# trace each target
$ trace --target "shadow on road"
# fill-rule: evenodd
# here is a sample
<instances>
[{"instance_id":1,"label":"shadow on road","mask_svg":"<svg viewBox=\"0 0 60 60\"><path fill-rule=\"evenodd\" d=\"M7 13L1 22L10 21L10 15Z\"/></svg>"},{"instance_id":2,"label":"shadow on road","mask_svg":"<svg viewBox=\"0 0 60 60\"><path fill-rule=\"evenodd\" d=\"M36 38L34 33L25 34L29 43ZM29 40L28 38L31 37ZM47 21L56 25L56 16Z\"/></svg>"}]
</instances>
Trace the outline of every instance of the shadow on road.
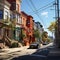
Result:
<instances>
[{"instance_id":1,"label":"shadow on road","mask_svg":"<svg viewBox=\"0 0 60 60\"><path fill-rule=\"evenodd\" d=\"M47 49L41 49L43 50L38 50L34 53L32 54L38 55L47 56L49 54L49 50Z\"/></svg>"},{"instance_id":2,"label":"shadow on road","mask_svg":"<svg viewBox=\"0 0 60 60\"><path fill-rule=\"evenodd\" d=\"M13 59L11 60L47 60L45 59L47 58L38 56L28 55L23 55L25 56L21 56Z\"/></svg>"},{"instance_id":3,"label":"shadow on road","mask_svg":"<svg viewBox=\"0 0 60 60\"><path fill-rule=\"evenodd\" d=\"M11 60L60 60L60 56L51 56L53 55L50 56L48 55L49 53L52 49L51 47L47 47L49 48L39 49L34 53L30 55L26 55L17 57L18 58L14 58Z\"/></svg>"},{"instance_id":4,"label":"shadow on road","mask_svg":"<svg viewBox=\"0 0 60 60\"><path fill-rule=\"evenodd\" d=\"M49 52L49 50L45 49L41 50L38 50L34 53L30 55L26 55L15 58L12 59L14 60L47 60L47 56Z\"/></svg>"}]
</instances>

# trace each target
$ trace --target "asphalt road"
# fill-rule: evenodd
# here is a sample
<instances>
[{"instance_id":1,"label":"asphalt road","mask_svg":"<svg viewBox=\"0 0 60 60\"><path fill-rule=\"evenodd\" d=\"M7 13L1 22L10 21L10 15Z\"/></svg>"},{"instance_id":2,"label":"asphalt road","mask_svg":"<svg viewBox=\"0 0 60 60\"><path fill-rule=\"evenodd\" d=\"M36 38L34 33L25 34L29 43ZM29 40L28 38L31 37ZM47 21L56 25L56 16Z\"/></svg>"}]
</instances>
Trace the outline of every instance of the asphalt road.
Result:
<instances>
[{"instance_id":1,"label":"asphalt road","mask_svg":"<svg viewBox=\"0 0 60 60\"><path fill-rule=\"evenodd\" d=\"M49 52L48 50L44 50L38 51L38 49L35 53L28 55L21 56L11 59L14 60L46 60L47 58L47 56Z\"/></svg>"},{"instance_id":2,"label":"asphalt road","mask_svg":"<svg viewBox=\"0 0 60 60\"><path fill-rule=\"evenodd\" d=\"M47 56L49 52L50 51L46 48L47 49L38 50L32 54L28 55L20 56L13 59L14 60L47 60Z\"/></svg>"},{"instance_id":3,"label":"asphalt road","mask_svg":"<svg viewBox=\"0 0 60 60\"><path fill-rule=\"evenodd\" d=\"M46 57L41 56L37 56L29 55L24 55L26 56L21 56L17 58L11 59L14 60L46 60Z\"/></svg>"},{"instance_id":4,"label":"asphalt road","mask_svg":"<svg viewBox=\"0 0 60 60\"><path fill-rule=\"evenodd\" d=\"M11 60L60 60L60 56L44 56L38 55L40 56L36 55L37 56L33 55L23 55L25 56L21 56L13 59Z\"/></svg>"},{"instance_id":5,"label":"asphalt road","mask_svg":"<svg viewBox=\"0 0 60 60\"><path fill-rule=\"evenodd\" d=\"M7 52L0 53L0 60L48 60L46 59L51 57L49 56L48 55L48 54L50 50L51 49L47 49L48 47L52 45L53 44L48 44L50 45L43 46L38 49L27 49L25 46L20 52L20 48L16 49L18 48L14 49L9 50L11 51L5 51ZM17 50L19 51L16 51ZM15 52L14 53L14 51L15 51Z\"/></svg>"},{"instance_id":6,"label":"asphalt road","mask_svg":"<svg viewBox=\"0 0 60 60\"><path fill-rule=\"evenodd\" d=\"M54 55L55 56L49 55L51 56L48 55L51 49L52 48L47 48L39 51L38 50L34 53L29 55L25 55L14 58L11 60L60 60L60 56Z\"/></svg>"}]
</instances>

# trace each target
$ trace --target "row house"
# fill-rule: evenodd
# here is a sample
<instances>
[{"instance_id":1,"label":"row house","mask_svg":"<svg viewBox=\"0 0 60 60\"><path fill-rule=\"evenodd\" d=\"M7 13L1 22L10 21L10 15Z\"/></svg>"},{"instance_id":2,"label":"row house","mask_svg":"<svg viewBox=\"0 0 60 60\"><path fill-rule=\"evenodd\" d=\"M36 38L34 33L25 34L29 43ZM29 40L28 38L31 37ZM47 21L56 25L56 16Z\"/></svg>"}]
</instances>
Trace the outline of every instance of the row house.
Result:
<instances>
[{"instance_id":1,"label":"row house","mask_svg":"<svg viewBox=\"0 0 60 60\"><path fill-rule=\"evenodd\" d=\"M10 26L10 5L11 7L10 3L5 0L0 0L0 43L1 43L5 42L5 40L8 46L9 44L6 37L4 40L4 36L5 37L9 36ZM1 47L1 44L0 45Z\"/></svg>"},{"instance_id":2,"label":"row house","mask_svg":"<svg viewBox=\"0 0 60 60\"><path fill-rule=\"evenodd\" d=\"M22 10L21 15L21 16L23 27L23 31L26 35L23 39L23 40L25 44L26 45L27 45L31 44L34 40L33 32L34 32L33 28L34 24L34 21L32 16L28 15L24 12Z\"/></svg>"},{"instance_id":3,"label":"row house","mask_svg":"<svg viewBox=\"0 0 60 60\"><path fill-rule=\"evenodd\" d=\"M11 4L10 8L11 12L10 17L13 22L14 20L15 26L15 31L14 29L12 36L13 34L12 38L14 38L14 39L19 41L20 40L20 36L21 24L21 18L20 17L21 13L20 9L21 5L21 0L6 0Z\"/></svg>"},{"instance_id":4,"label":"row house","mask_svg":"<svg viewBox=\"0 0 60 60\"><path fill-rule=\"evenodd\" d=\"M10 44L8 43L9 37L10 39L19 40L20 37L20 34L19 33L20 33L20 28L21 28L21 18L20 17L21 14L20 14L21 12L20 12L20 3L21 3L21 0L0 0L0 40L2 40L2 42L4 42L3 40L5 40L5 42L7 42L8 45ZM12 25L14 29L12 29ZM5 39L3 39L5 37ZM0 42L1 42L1 41Z\"/></svg>"},{"instance_id":5,"label":"row house","mask_svg":"<svg viewBox=\"0 0 60 60\"><path fill-rule=\"evenodd\" d=\"M21 28L21 38L23 41L24 45L28 45L28 42L26 32L27 28L26 24L27 18L27 14L23 12L21 12L21 19L22 21L21 22L23 26L23 28ZM24 33L25 36L24 37L22 36Z\"/></svg>"},{"instance_id":6,"label":"row house","mask_svg":"<svg viewBox=\"0 0 60 60\"><path fill-rule=\"evenodd\" d=\"M28 32L27 35L28 33L29 43L35 42L34 31L34 21L32 16L30 14L27 19L27 26L28 30L27 30Z\"/></svg>"},{"instance_id":7,"label":"row house","mask_svg":"<svg viewBox=\"0 0 60 60\"><path fill-rule=\"evenodd\" d=\"M7 23L9 19L10 17L10 7L11 5L5 0L0 0L0 27L2 26L5 25L3 26L8 25L10 24L8 23ZM3 31L5 31L5 29L3 27L2 29L0 28L0 32L0 36L3 36ZM6 23L3 23L3 21L7 21Z\"/></svg>"}]
</instances>

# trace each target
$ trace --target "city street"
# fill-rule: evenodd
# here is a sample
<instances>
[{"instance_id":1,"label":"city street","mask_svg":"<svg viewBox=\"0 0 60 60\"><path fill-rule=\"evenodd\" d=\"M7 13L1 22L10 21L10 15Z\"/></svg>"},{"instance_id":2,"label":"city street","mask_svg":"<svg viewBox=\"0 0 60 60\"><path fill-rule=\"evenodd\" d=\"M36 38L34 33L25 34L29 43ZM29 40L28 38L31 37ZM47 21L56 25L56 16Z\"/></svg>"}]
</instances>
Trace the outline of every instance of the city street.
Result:
<instances>
[{"instance_id":1,"label":"city street","mask_svg":"<svg viewBox=\"0 0 60 60\"><path fill-rule=\"evenodd\" d=\"M36 58L40 58L40 57L44 58L45 58L48 53L49 52L44 48L50 47L48 46L52 46L52 43L49 44L44 46L43 46L38 49L28 49L28 46L23 47L19 48L15 48L7 49L3 50L5 49L1 50L0 51L0 60L3 60L1 59L6 60L11 60L11 59L19 57L22 58L23 56L23 60L24 59L28 57L32 57L32 55L34 60L35 58L34 57L37 56ZM42 54L40 52L44 50L45 49L45 50ZM42 56L43 54L45 56ZM38 54L39 52L40 54ZM45 52L47 53L44 53ZM14 60L15 60L16 59L14 59ZM19 60L20 60L20 59L19 58ZM41 56L40 56L40 55L41 55Z\"/></svg>"},{"instance_id":2,"label":"city street","mask_svg":"<svg viewBox=\"0 0 60 60\"><path fill-rule=\"evenodd\" d=\"M60 60L60 0L44 0L46 1L42 0L0 0L0 60Z\"/></svg>"},{"instance_id":3,"label":"city street","mask_svg":"<svg viewBox=\"0 0 60 60\"><path fill-rule=\"evenodd\" d=\"M49 44L51 46L45 47L47 46L43 46L46 48L38 49L37 51L30 55L25 55L17 57L11 60L60 60L60 56L59 53L60 55L60 50L58 49L59 50L55 49L54 48L54 47ZM51 54L51 53L49 52L53 51L51 52L55 51L56 52ZM57 52L58 52L58 53L57 54Z\"/></svg>"}]
</instances>

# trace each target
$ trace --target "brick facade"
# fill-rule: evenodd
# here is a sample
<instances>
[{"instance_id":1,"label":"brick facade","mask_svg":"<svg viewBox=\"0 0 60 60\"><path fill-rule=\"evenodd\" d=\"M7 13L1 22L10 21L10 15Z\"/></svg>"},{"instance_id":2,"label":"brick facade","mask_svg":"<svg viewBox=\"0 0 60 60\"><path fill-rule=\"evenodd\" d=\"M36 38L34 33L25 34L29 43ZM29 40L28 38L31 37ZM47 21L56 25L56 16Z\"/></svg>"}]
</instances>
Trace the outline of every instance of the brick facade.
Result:
<instances>
[{"instance_id":1,"label":"brick facade","mask_svg":"<svg viewBox=\"0 0 60 60\"><path fill-rule=\"evenodd\" d=\"M22 23L24 27L24 29L23 29L26 35L26 38L23 39L25 43L25 45L28 45L32 43L33 41L34 43L34 39L33 32L34 31L33 28L34 24L33 17L29 15L24 12L21 12L21 15Z\"/></svg>"}]
</instances>

